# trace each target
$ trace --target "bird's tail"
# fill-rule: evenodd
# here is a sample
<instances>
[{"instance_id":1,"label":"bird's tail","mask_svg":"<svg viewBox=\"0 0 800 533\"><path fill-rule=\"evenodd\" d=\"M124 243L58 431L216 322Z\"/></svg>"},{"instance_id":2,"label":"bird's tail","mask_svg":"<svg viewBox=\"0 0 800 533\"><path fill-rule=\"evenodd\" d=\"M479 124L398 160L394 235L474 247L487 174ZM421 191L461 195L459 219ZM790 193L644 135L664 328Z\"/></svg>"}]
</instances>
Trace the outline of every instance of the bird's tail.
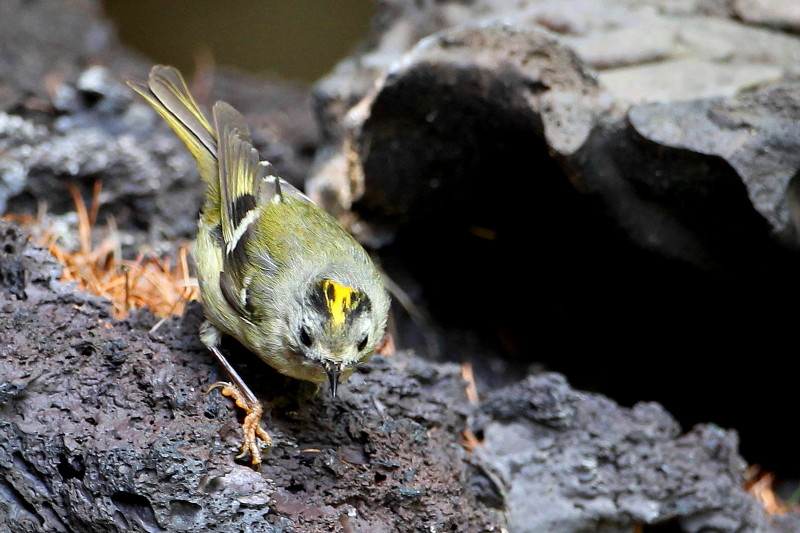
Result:
<instances>
[{"instance_id":1,"label":"bird's tail","mask_svg":"<svg viewBox=\"0 0 800 533\"><path fill-rule=\"evenodd\" d=\"M161 115L187 147L196 160L199 172L209 189L208 198L219 198L218 159L218 141L215 131L192 97L182 76L178 70L169 66L156 65L151 69L147 83L134 80L127 80L128 85L148 101L157 112Z\"/></svg>"}]
</instances>

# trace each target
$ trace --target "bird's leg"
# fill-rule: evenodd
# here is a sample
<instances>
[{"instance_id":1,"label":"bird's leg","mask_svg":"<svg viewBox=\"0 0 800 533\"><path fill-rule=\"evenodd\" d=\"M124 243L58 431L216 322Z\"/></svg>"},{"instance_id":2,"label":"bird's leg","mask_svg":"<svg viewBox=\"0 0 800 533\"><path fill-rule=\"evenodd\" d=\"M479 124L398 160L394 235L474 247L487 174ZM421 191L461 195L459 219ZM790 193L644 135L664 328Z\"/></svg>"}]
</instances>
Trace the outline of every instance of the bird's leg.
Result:
<instances>
[{"instance_id":1,"label":"bird's leg","mask_svg":"<svg viewBox=\"0 0 800 533\"><path fill-rule=\"evenodd\" d=\"M221 394L234 399L237 406L245 410L246 414L242 427L243 431L243 441L237 459L244 457L248 451L251 456L251 463L258 466L261 462L261 453L258 443L259 438L268 446L272 444L272 439L260 425L263 407L254 394L220 351L218 347L221 335L219 331L206 321L201 329L201 339L212 353L228 375L232 382L215 382L207 388L206 393L217 387L221 387Z\"/></svg>"}]
</instances>

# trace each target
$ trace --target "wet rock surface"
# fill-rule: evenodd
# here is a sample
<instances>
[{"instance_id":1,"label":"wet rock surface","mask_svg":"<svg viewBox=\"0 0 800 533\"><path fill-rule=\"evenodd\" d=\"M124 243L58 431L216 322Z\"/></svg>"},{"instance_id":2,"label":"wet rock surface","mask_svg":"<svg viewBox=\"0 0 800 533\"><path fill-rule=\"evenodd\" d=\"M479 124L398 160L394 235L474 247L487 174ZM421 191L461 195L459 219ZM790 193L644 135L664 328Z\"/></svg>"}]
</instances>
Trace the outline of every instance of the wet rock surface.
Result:
<instances>
[{"instance_id":1,"label":"wet rock surface","mask_svg":"<svg viewBox=\"0 0 800 533\"><path fill-rule=\"evenodd\" d=\"M234 460L240 427L230 401L203 389L222 376L197 339L200 306L159 326L147 312L114 322L105 302L57 281L59 266L12 224L0 225L0 522L16 531L632 531L798 531L797 515L769 516L741 488L745 459L791 475L796 454L779 405L792 405L794 377L764 365L794 326L792 303L797 300L797 69L800 47L793 10L773 2L544 0L536 2L381 2L367 45L313 89L319 133L309 110L310 90L221 70L197 72L191 88L203 105L222 97L246 113L261 153L298 185L311 172L307 188L366 242L379 247L382 263L414 303L410 315L396 308L397 356L374 359L330 400L272 372L231 340L224 348L268 407L265 425L277 440L259 473ZM202 190L190 156L160 119L125 88L124 75L144 76L150 64L120 47L93 2L9 2L0 9L0 205L32 214L43 199L56 214L73 209L63 182L76 182L87 195L95 179L103 182L101 217L114 216L129 248L146 242L157 250L174 250L175 240L192 237ZM472 362L482 401L468 403L458 366L445 361ZM559 374L530 374L532 362L566 372L570 383L605 391L628 408L602 396L573 389ZM464 429L483 438L483 446L466 451ZM36 20L63 20L53 35Z\"/></svg>"}]
</instances>

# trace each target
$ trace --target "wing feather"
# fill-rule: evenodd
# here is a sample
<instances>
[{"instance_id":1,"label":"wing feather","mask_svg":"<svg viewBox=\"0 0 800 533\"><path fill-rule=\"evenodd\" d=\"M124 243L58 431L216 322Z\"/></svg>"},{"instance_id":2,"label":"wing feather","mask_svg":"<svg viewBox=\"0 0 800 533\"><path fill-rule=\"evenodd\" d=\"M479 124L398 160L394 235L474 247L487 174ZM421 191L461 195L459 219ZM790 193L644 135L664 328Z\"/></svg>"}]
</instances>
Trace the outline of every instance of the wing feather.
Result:
<instances>
[{"instance_id":1,"label":"wing feather","mask_svg":"<svg viewBox=\"0 0 800 533\"><path fill-rule=\"evenodd\" d=\"M228 253L232 252L237 246L248 228L258 214L258 209L255 192L259 170L259 155L251 143L249 130L241 114L224 102L217 102L213 109L216 130L219 137L219 178L221 194L221 220L223 239Z\"/></svg>"}]
</instances>

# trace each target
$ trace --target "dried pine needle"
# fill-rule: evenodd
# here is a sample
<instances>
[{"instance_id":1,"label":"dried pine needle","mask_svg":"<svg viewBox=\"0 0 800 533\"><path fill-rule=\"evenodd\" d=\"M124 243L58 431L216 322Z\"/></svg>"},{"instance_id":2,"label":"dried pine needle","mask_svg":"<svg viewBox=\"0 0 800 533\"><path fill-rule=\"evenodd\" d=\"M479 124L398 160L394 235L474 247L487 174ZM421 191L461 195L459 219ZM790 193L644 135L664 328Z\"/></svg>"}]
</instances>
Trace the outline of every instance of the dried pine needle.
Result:
<instances>
[{"instance_id":1,"label":"dried pine needle","mask_svg":"<svg viewBox=\"0 0 800 533\"><path fill-rule=\"evenodd\" d=\"M469 402L474 405L479 403L479 399L476 382L475 381L472 364L468 362L464 362L461 366L461 375L465 382L465 392Z\"/></svg>"},{"instance_id":2,"label":"dried pine needle","mask_svg":"<svg viewBox=\"0 0 800 533\"><path fill-rule=\"evenodd\" d=\"M750 465L745 472L745 478L744 489L760 502L768 514L784 514L790 511L797 512L798 506L783 501L774 493L774 487L775 475L770 472L765 472L757 465Z\"/></svg>"},{"instance_id":3,"label":"dried pine needle","mask_svg":"<svg viewBox=\"0 0 800 533\"><path fill-rule=\"evenodd\" d=\"M199 291L196 279L190 274L187 245L180 246L175 264L169 259L147 256L142 253L133 261L120 259L119 243L112 223L108 236L93 248L91 236L99 211L99 200L101 185L98 181L94 187L91 205L88 209L77 187L68 183L67 188L74 201L78 218L79 250L71 251L58 244L59 236L49 229L43 229L36 239L37 243L47 248L63 266L61 281L76 281L79 288L110 300L115 318L125 318L132 310L146 306L156 315L165 318L182 313L187 302L199 299ZM42 226L44 217L40 214L38 218L22 215L8 215L4 217L27 227Z\"/></svg>"},{"instance_id":4,"label":"dried pine needle","mask_svg":"<svg viewBox=\"0 0 800 533\"><path fill-rule=\"evenodd\" d=\"M472 452L484 443L469 429L464 429L461 434L462 436L462 440L460 443L463 448L469 452Z\"/></svg>"}]
</instances>

